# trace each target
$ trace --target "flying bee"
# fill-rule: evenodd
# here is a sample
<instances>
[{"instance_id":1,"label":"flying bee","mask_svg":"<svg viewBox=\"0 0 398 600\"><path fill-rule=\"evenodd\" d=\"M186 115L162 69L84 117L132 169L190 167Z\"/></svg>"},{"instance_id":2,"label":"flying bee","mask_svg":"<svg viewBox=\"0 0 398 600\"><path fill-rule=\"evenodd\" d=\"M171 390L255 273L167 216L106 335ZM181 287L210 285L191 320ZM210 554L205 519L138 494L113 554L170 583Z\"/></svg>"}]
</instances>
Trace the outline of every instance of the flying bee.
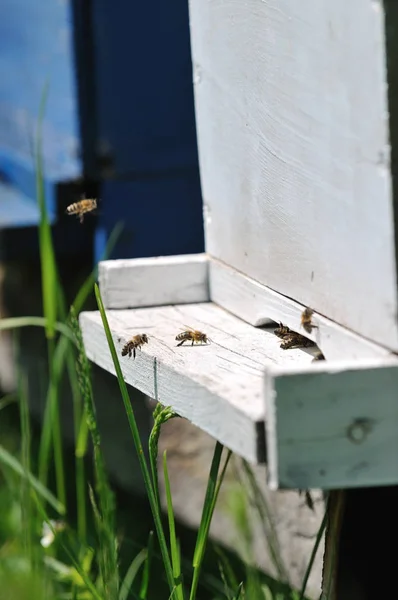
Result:
<instances>
[{"instance_id":1,"label":"flying bee","mask_svg":"<svg viewBox=\"0 0 398 600\"><path fill-rule=\"evenodd\" d=\"M72 204L67 207L66 212L69 215L76 215L79 217L80 223L83 223L84 215L86 213L94 211L97 207L97 199L83 199L78 202Z\"/></svg>"},{"instance_id":2,"label":"flying bee","mask_svg":"<svg viewBox=\"0 0 398 600\"><path fill-rule=\"evenodd\" d=\"M141 346L148 343L148 338L146 334L137 334L126 343L121 352L121 355L124 356L128 354L129 358L133 353L134 360L136 356L136 350L139 349L141 350Z\"/></svg>"},{"instance_id":3,"label":"flying bee","mask_svg":"<svg viewBox=\"0 0 398 600\"><path fill-rule=\"evenodd\" d=\"M274 334L281 338L283 338L287 335L291 333L291 330L286 326L281 323L283 322L279 322L279 326L274 330Z\"/></svg>"},{"instance_id":4,"label":"flying bee","mask_svg":"<svg viewBox=\"0 0 398 600\"><path fill-rule=\"evenodd\" d=\"M187 341L192 341L192 346L196 341L196 343L207 344L209 340L206 334L200 331L190 328L178 334L175 339L180 342L177 346L182 346L183 343Z\"/></svg>"},{"instance_id":5,"label":"flying bee","mask_svg":"<svg viewBox=\"0 0 398 600\"><path fill-rule=\"evenodd\" d=\"M286 350L286 349L307 347L315 345L315 343L300 334L295 332L291 332L283 337L283 341L280 345L280 348Z\"/></svg>"},{"instance_id":6,"label":"flying bee","mask_svg":"<svg viewBox=\"0 0 398 600\"><path fill-rule=\"evenodd\" d=\"M313 328L317 328L317 326L313 324L312 323L312 316L314 311L310 308L306 307L302 313L301 318L301 324L307 333L311 333Z\"/></svg>"},{"instance_id":7,"label":"flying bee","mask_svg":"<svg viewBox=\"0 0 398 600\"><path fill-rule=\"evenodd\" d=\"M324 360L326 360L325 357L321 351L320 351L316 353L312 361L313 362Z\"/></svg>"}]
</instances>

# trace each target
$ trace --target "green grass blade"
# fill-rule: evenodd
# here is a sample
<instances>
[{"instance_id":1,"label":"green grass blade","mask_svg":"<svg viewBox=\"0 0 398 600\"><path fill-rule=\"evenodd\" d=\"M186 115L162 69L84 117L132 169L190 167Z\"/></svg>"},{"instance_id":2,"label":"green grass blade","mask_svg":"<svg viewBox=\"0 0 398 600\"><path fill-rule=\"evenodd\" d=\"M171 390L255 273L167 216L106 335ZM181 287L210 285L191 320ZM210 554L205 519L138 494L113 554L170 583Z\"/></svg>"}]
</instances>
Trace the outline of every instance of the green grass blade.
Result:
<instances>
[{"instance_id":1,"label":"green grass blade","mask_svg":"<svg viewBox=\"0 0 398 600\"><path fill-rule=\"evenodd\" d=\"M85 490L85 479L84 458L87 452L89 435L89 431L84 406L82 413L81 408L81 397L77 380L76 370L70 363L72 357L70 348L66 357L70 383L72 390L74 410L75 444L76 474L77 518L78 531L80 539L84 540L86 535L86 513ZM81 311L89 296L92 291L97 276L98 268L96 265L79 290L75 297L72 305L77 314ZM123 228L123 223L117 223L110 235L101 260L105 260L111 253L120 235Z\"/></svg>"},{"instance_id":2,"label":"green grass blade","mask_svg":"<svg viewBox=\"0 0 398 600\"><path fill-rule=\"evenodd\" d=\"M175 600L175 598L176 586L174 586L168 598L168 600Z\"/></svg>"},{"instance_id":3,"label":"green grass blade","mask_svg":"<svg viewBox=\"0 0 398 600\"><path fill-rule=\"evenodd\" d=\"M247 484L243 484L245 489L250 488L254 505L258 513L264 534L264 538L267 544L273 564L278 575L279 580L288 583L289 581L287 570L284 564L276 530L272 517L272 512L269 506L266 498L263 494L255 478L254 472L249 464L242 458L241 463L247 480Z\"/></svg>"},{"instance_id":4,"label":"green grass blade","mask_svg":"<svg viewBox=\"0 0 398 600\"><path fill-rule=\"evenodd\" d=\"M242 581L239 585L236 593L233 600L238 600L242 597L241 596L243 589L243 583Z\"/></svg>"},{"instance_id":5,"label":"green grass blade","mask_svg":"<svg viewBox=\"0 0 398 600\"><path fill-rule=\"evenodd\" d=\"M53 338L55 334L55 324L57 316L57 271L54 251L53 248L51 228L48 218L45 195L42 152L42 126L47 98L48 92L48 85L46 85L42 95L39 111L36 136L36 147L35 151L36 159L36 186L37 200L40 212L39 233L39 241L41 268L43 305L43 313L47 320L46 330L46 334L49 339Z\"/></svg>"},{"instance_id":6,"label":"green grass blade","mask_svg":"<svg viewBox=\"0 0 398 600\"><path fill-rule=\"evenodd\" d=\"M48 91L48 84L43 91L40 105L37 125L35 155L36 163L36 185L37 201L40 213L39 230L39 248L40 256L43 312L46 322L46 335L48 343L49 381L52 422L52 436L54 448L54 457L57 492L58 498L64 505L66 501L65 478L63 460L61 430L59 417L58 394L54 381L53 368L54 342L56 330L55 324L57 319L58 311L59 280L53 244L51 226L48 217L45 194L42 148L42 127ZM44 485L47 480L47 470L44 470L42 462L40 474Z\"/></svg>"},{"instance_id":7,"label":"green grass blade","mask_svg":"<svg viewBox=\"0 0 398 600\"><path fill-rule=\"evenodd\" d=\"M32 533L34 526L34 518L32 511L31 499L29 482L27 476L31 470L30 458L31 442L28 402L28 392L27 379L25 374L19 373L19 394L20 418L21 428L21 464L25 475L22 479L21 486L22 528L26 553L32 570L34 566L34 559Z\"/></svg>"},{"instance_id":8,"label":"green grass blade","mask_svg":"<svg viewBox=\"0 0 398 600\"><path fill-rule=\"evenodd\" d=\"M127 600L129 595L130 590L133 584L139 570L143 563L144 564L147 557L147 550L145 547L133 560L130 565L127 571L120 588L119 595L119 600Z\"/></svg>"},{"instance_id":9,"label":"green grass blade","mask_svg":"<svg viewBox=\"0 0 398 600\"><path fill-rule=\"evenodd\" d=\"M15 317L11 318L1 319L0 324L0 331L12 329L17 329L17 328L34 326L41 327L46 329L48 327L49 323L48 319L44 317L31 316L27 317ZM70 340L74 342L73 334L70 329L66 324L59 322L55 321L52 325L55 331L57 331L62 334Z\"/></svg>"},{"instance_id":10,"label":"green grass blade","mask_svg":"<svg viewBox=\"0 0 398 600\"><path fill-rule=\"evenodd\" d=\"M161 510L159 489L158 472L157 464L158 460L158 445L161 429L162 421L161 414L165 408L159 403L155 407L153 414L154 424L151 431L148 444L149 446L149 456L153 488L156 501L159 511Z\"/></svg>"},{"instance_id":11,"label":"green grass blade","mask_svg":"<svg viewBox=\"0 0 398 600\"><path fill-rule=\"evenodd\" d=\"M61 501L59 488L61 485L61 495L65 496L65 485L63 475L62 444L59 414L58 391L63 371L63 367L64 361L69 345L68 339L62 337L58 342L52 355L52 362L50 366L50 376L47 393L39 450L39 456L38 460L39 468L39 479L45 485L47 481L51 455L51 442L54 441L54 449L56 461L56 472L58 492L58 496Z\"/></svg>"},{"instance_id":12,"label":"green grass blade","mask_svg":"<svg viewBox=\"0 0 398 600\"><path fill-rule=\"evenodd\" d=\"M76 371L70 364L71 354L68 350L66 358L68 365L68 369L69 377L74 403L75 443L76 474L77 516L78 533L81 539L85 540L86 530L85 478L84 459L87 452L89 435L89 431L84 406L82 415L80 410L81 402L81 397L78 387ZM89 296L92 291L97 275L98 269L97 264L79 290L72 304L77 314L81 311ZM111 253L120 235L123 228L123 223L117 223L110 235L103 254L100 260L105 260Z\"/></svg>"},{"instance_id":13,"label":"green grass blade","mask_svg":"<svg viewBox=\"0 0 398 600\"><path fill-rule=\"evenodd\" d=\"M208 516L215 492L217 479L223 448L222 444L217 442L215 447L206 491L200 524L199 526L193 561L193 566L196 567L199 561L199 558L202 552L202 540L204 537L204 532L206 528L208 520Z\"/></svg>"},{"instance_id":14,"label":"green grass blade","mask_svg":"<svg viewBox=\"0 0 398 600\"><path fill-rule=\"evenodd\" d=\"M322 522L317 533L314 545L306 571L304 577L300 593L299 600L304 600L305 596L305 593L311 571L315 560L316 554L318 549L324 532L326 527L327 521L327 516L328 514L326 509Z\"/></svg>"},{"instance_id":15,"label":"green grass blade","mask_svg":"<svg viewBox=\"0 0 398 600\"><path fill-rule=\"evenodd\" d=\"M65 362L70 361L70 347L66 340L61 338L49 357L50 363L50 378L39 450L39 478L45 486L50 463L51 445L53 439L56 462L57 484L60 491L58 495L63 497L63 476L61 434L60 430L58 404L58 390L65 366ZM86 453L88 438L88 430L86 420L84 416L80 421L79 431L77 435L76 448L78 483L77 489L79 512L79 531L84 538L85 523L82 500L82 489L84 485L83 465L81 463L81 459ZM46 318L40 317L22 317L24 318L5 319L0 322L0 330L4 329L27 326L46 326L48 322ZM96 269L94 269L75 297L74 305L76 312L80 311L92 289ZM104 257L111 251L120 234L121 226L117 224L111 234L104 253ZM75 338L69 327L63 323L55 322L54 327L75 344ZM61 286L57 286L56 297L59 302L60 310L66 320L66 308ZM72 389L76 388L77 383L74 371L69 368L69 375Z\"/></svg>"},{"instance_id":16,"label":"green grass blade","mask_svg":"<svg viewBox=\"0 0 398 600\"><path fill-rule=\"evenodd\" d=\"M45 413L40 444L39 457L39 478L45 487L50 460L51 442L54 438L54 450L58 498L62 504L65 504L66 495L65 488L61 435L58 402L58 387L62 372L62 369L59 363L63 360L59 353L63 354L69 346L68 343L74 341L73 335L69 327L65 323L54 322L54 330L61 332L64 336L59 340L55 352L53 350L52 340L50 340L49 351L50 374ZM17 329L21 327L33 326L46 327L48 323L48 319L44 317L23 317L17 318L4 319L0 323L0 330L13 329Z\"/></svg>"},{"instance_id":17,"label":"green grass blade","mask_svg":"<svg viewBox=\"0 0 398 600\"><path fill-rule=\"evenodd\" d=\"M172 409L171 407L165 407L158 403L153 412L154 424L149 437L149 454L152 479L155 497L160 511L161 510L160 501L157 464L158 454L158 444L162 425L169 420L178 416Z\"/></svg>"},{"instance_id":18,"label":"green grass blade","mask_svg":"<svg viewBox=\"0 0 398 600\"><path fill-rule=\"evenodd\" d=\"M11 393L4 396L2 397L0 401L0 411L4 409L8 406L17 402L18 402L18 398L16 394L12 393Z\"/></svg>"},{"instance_id":19,"label":"green grass blade","mask_svg":"<svg viewBox=\"0 0 398 600\"><path fill-rule=\"evenodd\" d=\"M208 539L211 522L219 493L232 452L228 450L228 454L219 478L218 476L223 446L217 441L214 453L211 467L209 477L201 519L195 549L193 563L194 570L190 594L190 600L195 600L198 586L200 573Z\"/></svg>"},{"instance_id":20,"label":"green grass blade","mask_svg":"<svg viewBox=\"0 0 398 600\"><path fill-rule=\"evenodd\" d=\"M60 546L83 581L87 589L91 593L93 600L105 600L99 593L82 566L81 565L81 561L77 559L71 551L68 545L62 541L62 536L59 539ZM33 498L36 504L38 511L41 516L43 522L47 522L46 523L55 536L56 532L43 506L35 494L34 493Z\"/></svg>"},{"instance_id":21,"label":"green grass blade","mask_svg":"<svg viewBox=\"0 0 398 600\"><path fill-rule=\"evenodd\" d=\"M117 558L114 551L116 548L116 538L112 537L113 524L109 523L109 509L103 505L103 492L98 494L101 508L99 508L95 499L94 492L91 486L89 486L89 496L94 517L94 521L97 532L98 538L97 560L100 576L100 586L105 594L106 598L110 600L117 600L118 594L118 585Z\"/></svg>"},{"instance_id":22,"label":"green grass blade","mask_svg":"<svg viewBox=\"0 0 398 600\"><path fill-rule=\"evenodd\" d=\"M77 514L77 532L80 540L84 543L86 542L87 534L87 524L86 501L86 480L85 473L84 458L75 456L76 460L75 466L76 472L76 492Z\"/></svg>"},{"instance_id":23,"label":"green grass blade","mask_svg":"<svg viewBox=\"0 0 398 600\"><path fill-rule=\"evenodd\" d=\"M83 458L86 454L88 446L88 437L89 431L87 423L87 417L85 413L83 413L77 438L76 446L75 451L75 456L78 458Z\"/></svg>"},{"instance_id":24,"label":"green grass blade","mask_svg":"<svg viewBox=\"0 0 398 600\"><path fill-rule=\"evenodd\" d=\"M41 481L46 481L50 458L51 444L53 434L54 406L54 397L56 396L58 387L62 376L64 363L69 346L67 338L60 338L53 353L52 370L52 376L49 382L47 393L39 450L39 477ZM70 332L74 343L75 341L73 334L69 327L65 325Z\"/></svg>"},{"instance_id":25,"label":"green grass blade","mask_svg":"<svg viewBox=\"0 0 398 600\"><path fill-rule=\"evenodd\" d=\"M53 507L55 511L62 515L65 515L65 506L60 502L55 497L48 489L43 486L39 480L34 477L31 473L26 473L20 462L7 451L4 447L0 446L0 462L2 463L11 469L22 478L26 478L32 487L46 502Z\"/></svg>"},{"instance_id":26,"label":"green grass blade","mask_svg":"<svg viewBox=\"0 0 398 600\"><path fill-rule=\"evenodd\" d=\"M158 504L154 492L140 437L140 436L133 409L130 400L126 384L124 380L120 365L107 319L100 292L97 284L95 284L94 289L109 348L112 358L127 416L140 465L153 516L167 579L170 589L173 590L174 584L172 567L168 551Z\"/></svg>"},{"instance_id":27,"label":"green grass blade","mask_svg":"<svg viewBox=\"0 0 398 600\"><path fill-rule=\"evenodd\" d=\"M174 581L176 589L173 597L177 600L183 600L184 596L182 582L182 578L179 547L176 536L174 515L173 508L171 491L167 465L167 454L164 450L163 457L163 465L166 495L168 516L169 526L170 544L172 564Z\"/></svg>"},{"instance_id":28,"label":"green grass blade","mask_svg":"<svg viewBox=\"0 0 398 600\"><path fill-rule=\"evenodd\" d=\"M90 366L84 350L83 340L73 305L70 312L70 324L75 334L78 351L78 356L76 368L80 392L83 399L88 428L92 438L94 457L94 464L96 480L96 489L99 501L99 511L95 511L97 531L100 542L99 565L102 579L107 590L107 597L111 600L116 599L119 585L118 576L118 556L115 529L115 512L114 497L109 485L101 449L101 441L96 419L96 413L90 377ZM93 493L91 498L93 509L96 506Z\"/></svg>"},{"instance_id":29,"label":"green grass blade","mask_svg":"<svg viewBox=\"0 0 398 600\"><path fill-rule=\"evenodd\" d=\"M147 600L149 584L150 576L150 571L153 554L153 542L154 536L152 531L151 531L148 538L147 549L147 553L142 579L139 595L139 600Z\"/></svg>"},{"instance_id":30,"label":"green grass blade","mask_svg":"<svg viewBox=\"0 0 398 600\"><path fill-rule=\"evenodd\" d=\"M222 550L217 544L215 550L219 558L219 566L222 577L224 581L224 586L228 600L232 600L229 596L229 590L233 590L237 589L239 584L232 567L224 552Z\"/></svg>"},{"instance_id":31,"label":"green grass blade","mask_svg":"<svg viewBox=\"0 0 398 600\"><path fill-rule=\"evenodd\" d=\"M221 562L219 560L218 565L221 579L223 583L225 596L227 600L233 600L225 575Z\"/></svg>"},{"instance_id":32,"label":"green grass blade","mask_svg":"<svg viewBox=\"0 0 398 600\"><path fill-rule=\"evenodd\" d=\"M81 395L77 377L75 362L75 357L72 346L68 345L66 357L66 364L72 395L75 444L75 473L76 495L77 523L77 529L79 537L82 542L86 541L87 526L86 511L86 483L84 459L87 449L88 443L88 429L85 411L82 405L83 400ZM83 429L86 433L85 440L86 442L80 454L77 451L80 440L80 433Z\"/></svg>"}]
</instances>

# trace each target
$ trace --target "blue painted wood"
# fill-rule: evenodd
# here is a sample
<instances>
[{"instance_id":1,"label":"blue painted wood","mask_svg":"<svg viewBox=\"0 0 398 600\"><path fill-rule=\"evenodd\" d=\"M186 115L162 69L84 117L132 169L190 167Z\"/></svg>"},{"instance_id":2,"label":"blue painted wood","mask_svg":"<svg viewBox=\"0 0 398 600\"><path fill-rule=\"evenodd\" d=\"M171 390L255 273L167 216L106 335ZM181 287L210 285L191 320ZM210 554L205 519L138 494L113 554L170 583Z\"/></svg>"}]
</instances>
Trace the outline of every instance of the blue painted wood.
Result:
<instances>
[{"instance_id":1,"label":"blue painted wood","mask_svg":"<svg viewBox=\"0 0 398 600\"><path fill-rule=\"evenodd\" d=\"M0 148L0 181L6 185L0 188L0 227L19 227L26 220L26 225L37 225L39 221L39 211L37 207L36 194L36 177L34 167L34 159L26 160ZM44 190L49 221L52 223L55 221L57 210L56 202L57 188L57 183L46 177L44 180ZM14 196L19 198L18 207L12 208L7 199L10 197L11 189ZM1 211L8 205L7 215L3 215ZM19 214L24 206L27 212L26 215ZM33 213L37 215L36 221L32 222ZM15 215L14 222L11 216Z\"/></svg>"},{"instance_id":2,"label":"blue painted wood","mask_svg":"<svg viewBox=\"0 0 398 600\"><path fill-rule=\"evenodd\" d=\"M116 222L125 221L126 230L113 256L122 257L163 255L200 252L204 249L200 185L195 127L187 0L175 0L170 4L160 0L144 3L70 0L0 0L0 182L0 227L32 225L37 217L33 149L39 105L46 79L50 85L43 129L46 198L52 223L58 220L59 184L85 176L103 184L98 228L95 236L96 258L101 256L107 238ZM79 230L90 233L95 223L90 216ZM57 231L63 231L65 221L61 218Z\"/></svg>"},{"instance_id":3,"label":"blue painted wood","mask_svg":"<svg viewBox=\"0 0 398 600\"><path fill-rule=\"evenodd\" d=\"M95 239L95 259L101 256L107 239L117 221L123 220L125 226L123 235L113 254L114 258L138 257L203 252L204 246L202 207L195 125L188 9L188 0L140 2L110 2L106 0L95 0L93 7L93 31L96 71L97 122L98 126L97 155L105 180L102 185L101 208Z\"/></svg>"},{"instance_id":4,"label":"blue painted wood","mask_svg":"<svg viewBox=\"0 0 398 600\"><path fill-rule=\"evenodd\" d=\"M93 4L93 30L96 65L97 112L98 124L98 144L97 151L100 161L108 166L107 173L113 177L137 178L155 172L167 177L187 168L197 168L198 163L196 139L190 46L188 0L154 0L143 2L96 0Z\"/></svg>"},{"instance_id":5,"label":"blue painted wood","mask_svg":"<svg viewBox=\"0 0 398 600\"><path fill-rule=\"evenodd\" d=\"M10 185L0 183L0 229L12 227L27 227L37 225L40 217L38 208L30 199Z\"/></svg>"},{"instance_id":6,"label":"blue painted wood","mask_svg":"<svg viewBox=\"0 0 398 600\"><path fill-rule=\"evenodd\" d=\"M15 194L20 193L35 203L35 184L33 152L39 107L46 81L50 84L43 126L43 154L48 192L49 207L53 217L54 209L54 182L69 180L81 175L82 167L79 155L78 110L73 65L73 54L71 12L70 3L66 0L1 0L0 5L0 176L15 187Z\"/></svg>"},{"instance_id":7,"label":"blue painted wood","mask_svg":"<svg viewBox=\"0 0 398 600\"><path fill-rule=\"evenodd\" d=\"M111 181L103 183L99 208L98 223L95 236L95 246L94 257L97 262L102 257L106 241L116 224L122 220L124 227L120 240L110 258L147 257L151 256L198 253L204 251L204 239L201 196L200 191L199 174L195 172L188 176L166 179L133 182Z\"/></svg>"},{"instance_id":8,"label":"blue painted wood","mask_svg":"<svg viewBox=\"0 0 398 600\"><path fill-rule=\"evenodd\" d=\"M57 222L52 228L53 240L55 252L59 259L76 260L77 263L82 263L89 264L93 254L92 245L94 223L87 223L83 229L77 221L69 220L65 222ZM39 251L38 228L37 226L0 228L0 261L28 260L39 261Z\"/></svg>"}]
</instances>

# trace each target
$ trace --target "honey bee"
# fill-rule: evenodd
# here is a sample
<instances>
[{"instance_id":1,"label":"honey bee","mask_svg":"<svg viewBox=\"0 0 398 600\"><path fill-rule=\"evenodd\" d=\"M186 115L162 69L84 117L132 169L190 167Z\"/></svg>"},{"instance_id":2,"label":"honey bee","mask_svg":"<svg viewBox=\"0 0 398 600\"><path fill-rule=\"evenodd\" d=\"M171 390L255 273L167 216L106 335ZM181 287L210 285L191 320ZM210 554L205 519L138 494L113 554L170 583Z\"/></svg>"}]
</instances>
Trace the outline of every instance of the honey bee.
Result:
<instances>
[{"instance_id":1,"label":"honey bee","mask_svg":"<svg viewBox=\"0 0 398 600\"><path fill-rule=\"evenodd\" d=\"M313 324L312 323L312 316L314 311L310 308L307 307L302 313L301 318L301 324L307 333L311 333L313 328L317 328L317 326Z\"/></svg>"},{"instance_id":2,"label":"honey bee","mask_svg":"<svg viewBox=\"0 0 398 600\"><path fill-rule=\"evenodd\" d=\"M286 326L281 323L283 322L280 322L278 327L274 330L274 334L281 338L284 338L286 335L291 333L291 330Z\"/></svg>"},{"instance_id":3,"label":"honey bee","mask_svg":"<svg viewBox=\"0 0 398 600\"><path fill-rule=\"evenodd\" d=\"M320 351L316 353L312 361L313 362L322 360L326 360L325 357L321 351Z\"/></svg>"},{"instance_id":4,"label":"honey bee","mask_svg":"<svg viewBox=\"0 0 398 600\"><path fill-rule=\"evenodd\" d=\"M84 215L86 213L91 212L97 208L97 199L83 199L78 202L72 204L67 207L66 212L69 215L75 215L79 216L80 223L83 223Z\"/></svg>"},{"instance_id":5,"label":"honey bee","mask_svg":"<svg viewBox=\"0 0 398 600\"><path fill-rule=\"evenodd\" d=\"M295 348L307 347L315 345L314 342L295 332L291 332L283 337L283 341L280 346L280 348L286 350L286 349Z\"/></svg>"},{"instance_id":6,"label":"honey bee","mask_svg":"<svg viewBox=\"0 0 398 600\"><path fill-rule=\"evenodd\" d=\"M136 350L139 349L141 350L141 346L148 343L148 338L146 334L137 334L126 343L121 352L121 355L124 356L128 354L129 358L133 353L134 360L136 356Z\"/></svg>"},{"instance_id":7,"label":"honey bee","mask_svg":"<svg viewBox=\"0 0 398 600\"><path fill-rule=\"evenodd\" d=\"M180 342L177 346L182 346L183 343L187 341L192 341L192 346L196 341L196 343L207 344L209 340L206 334L200 331L190 328L184 331L177 335L175 339Z\"/></svg>"}]
</instances>

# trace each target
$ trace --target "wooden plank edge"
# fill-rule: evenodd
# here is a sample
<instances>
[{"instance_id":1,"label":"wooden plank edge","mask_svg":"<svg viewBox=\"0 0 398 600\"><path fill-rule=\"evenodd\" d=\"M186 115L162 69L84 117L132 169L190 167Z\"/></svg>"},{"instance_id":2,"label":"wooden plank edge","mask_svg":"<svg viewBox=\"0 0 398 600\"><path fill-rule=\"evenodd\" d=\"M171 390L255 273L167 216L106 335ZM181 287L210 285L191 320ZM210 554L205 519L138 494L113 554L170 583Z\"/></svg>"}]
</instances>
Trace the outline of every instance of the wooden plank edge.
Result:
<instances>
[{"instance_id":1,"label":"wooden plank edge","mask_svg":"<svg viewBox=\"0 0 398 600\"><path fill-rule=\"evenodd\" d=\"M255 327L260 327L272 321L285 324L291 329L298 332L315 341L327 359L335 360L386 357L392 355L390 350L368 340L323 316L315 312L312 321L316 327L309 333L304 330L300 323L302 313L305 307L301 304L273 290L214 258L209 255L209 277L210 297L212 301Z\"/></svg>"},{"instance_id":2,"label":"wooden plank edge","mask_svg":"<svg viewBox=\"0 0 398 600\"><path fill-rule=\"evenodd\" d=\"M151 398L171 407L180 415L216 439L252 464L265 463L265 432L264 421L252 418L231 404L224 398L215 394L199 383L184 375L177 373L148 352L145 347L138 354L135 361L121 362L122 371L126 383L138 389ZM102 368L115 375L115 371L103 327L98 318L98 311L82 312L79 317L86 353L89 359ZM115 344L118 348L120 335L112 331Z\"/></svg>"},{"instance_id":3,"label":"wooden plank edge","mask_svg":"<svg viewBox=\"0 0 398 600\"><path fill-rule=\"evenodd\" d=\"M175 304L208 302L210 298L209 289L208 264L208 258L205 253L199 254L167 256L131 259L107 260L99 263L99 285L105 308L112 309L124 309Z\"/></svg>"},{"instance_id":4,"label":"wooden plank edge","mask_svg":"<svg viewBox=\"0 0 398 600\"><path fill-rule=\"evenodd\" d=\"M318 362L306 367L284 369L272 366L265 374L266 434L268 473L268 481L270 489L334 489L398 484L398 463L395 459L398 453L398 404L396 400L398 385L398 359L392 358L355 361Z\"/></svg>"}]
</instances>

